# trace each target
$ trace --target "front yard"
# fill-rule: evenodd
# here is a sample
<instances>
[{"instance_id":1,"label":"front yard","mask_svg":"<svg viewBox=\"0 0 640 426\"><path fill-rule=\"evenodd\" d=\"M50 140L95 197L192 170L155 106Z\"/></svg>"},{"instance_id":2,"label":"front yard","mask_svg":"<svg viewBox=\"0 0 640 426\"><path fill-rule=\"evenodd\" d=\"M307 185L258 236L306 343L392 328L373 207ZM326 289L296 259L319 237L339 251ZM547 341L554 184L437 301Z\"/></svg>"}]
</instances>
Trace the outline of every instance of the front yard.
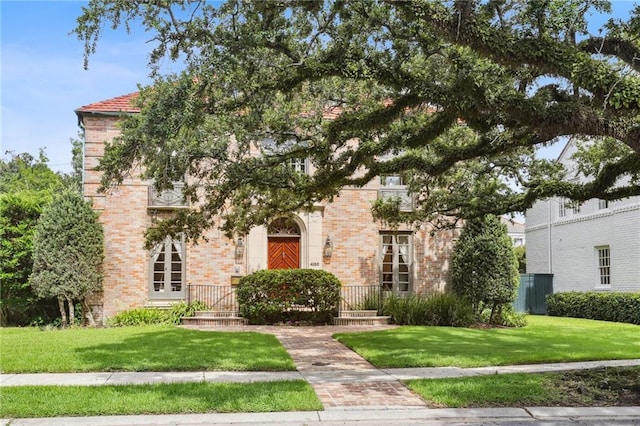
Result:
<instances>
[{"instance_id":1,"label":"front yard","mask_svg":"<svg viewBox=\"0 0 640 426\"><path fill-rule=\"evenodd\" d=\"M228 332L209 332L185 329L171 326L142 326L93 329L79 328L41 331L37 328L0 328L0 371L7 373L132 371L193 371L214 370L237 371L292 371L296 369L293 360L273 335L249 332L236 333Z\"/></svg>"},{"instance_id":2,"label":"front yard","mask_svg":"<svg viewBox=\"0 0 640 426\"><path fill-rule=\"evenodd\" d=\"M529 326L521 328L503 328L483 329L440 327L402 327L384 331L335 334L335 338L362 356L378 368L429 367L454 366L459 367L473 367L541 363L615 359L631 359L640 358L640 326L636 325L579 319L537 316L527 316Z\"/></svg>"}]
</instances>

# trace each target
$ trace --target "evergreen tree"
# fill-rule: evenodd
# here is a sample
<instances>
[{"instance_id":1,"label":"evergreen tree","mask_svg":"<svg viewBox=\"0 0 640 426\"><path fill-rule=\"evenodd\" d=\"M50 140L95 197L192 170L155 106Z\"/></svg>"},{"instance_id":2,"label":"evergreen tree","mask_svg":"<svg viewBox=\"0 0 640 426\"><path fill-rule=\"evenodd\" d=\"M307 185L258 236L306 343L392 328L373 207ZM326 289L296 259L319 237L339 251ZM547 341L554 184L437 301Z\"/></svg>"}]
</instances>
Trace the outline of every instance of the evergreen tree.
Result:
<instances>
[{"instance_id":1,"label":"evergreen tree","mask_svg":"<svg viewBox=\"0 0 640 426\"><path fill-rule=\"evenodd\" d=\"M83 312L90 325L95 324L87 300L93 294L101 289L102 283L103 243L103 232L96 213L80 194L71 190L66 190L57 196L41 216L37 226L34 239L33 270L30 281L35 293L42 298L57 297L63 326L74 319L74 303L79 302L83 304ZM65 306L65 301L68 306L69 313L68 318Z\"/></svg>"},{"instance_id":2,"label":"evergreen tree","mask_svg":"<svg viewBox=\"0 0 640 426\"><path fill-rule=\"evenodd\" d=\"M41 149L38 159L27 153L18 154L8 153L10 157L9 161L0 160L0 324L28 325L32 321L38 318L46 318L55 312L50 301L39 301L34 296L27 281L32 271L33 236L37 221L44 207L51 202L53 194L61 185L60 178L47 165L47 157Z\"/></svg>"},{"instance_id":3,"label":"evergreen tree","mask_svg":"<svg viewBox=\"0 0 640 426\"><path fill-rule=\"evenodd\" d=\"M459 240L454 249L452 260L452 286L453 292L470 300L477 314L486 308L491 308L491 322L504 305L511 303L515 299L519 278L517 261L506 227L496 216L488 215L483 218L473 219L465 225Z\"/></svg>"}]
</instances>

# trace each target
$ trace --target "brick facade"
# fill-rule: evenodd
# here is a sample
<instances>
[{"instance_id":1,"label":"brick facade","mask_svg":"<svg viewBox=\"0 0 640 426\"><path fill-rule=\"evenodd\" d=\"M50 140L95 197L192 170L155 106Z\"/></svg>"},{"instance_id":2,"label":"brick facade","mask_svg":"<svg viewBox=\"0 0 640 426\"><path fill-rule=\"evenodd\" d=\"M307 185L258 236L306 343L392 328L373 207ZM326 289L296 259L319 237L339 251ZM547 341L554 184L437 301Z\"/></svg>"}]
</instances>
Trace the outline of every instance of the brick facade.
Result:
<instances>
[{"instance_id":1,"label":"brick facade","mask_svg":"<svg viewBox=\"0 0 640 426\"><path fill-rule=\"evenodd\" d=\"M168 211L157 211L148 207L150 183L133 177L109 193L98 193L100 174L94 169L104 151L104 144L119 134L118 116L84 107L77 111L85 131L84 164L84 195L99 213L105 234L105 256L103 293L95 309L104 320L124 310L142 306L165 305L177 301L151 291L152 254L144 248L144 231L153 225L154 215L172 214ZM319 204L312 212L301 212L295 217L301 231L301 267L324 269L336 275L345 286L379 285L381 269L381 232L392 232L371 218L371 203L378 197L379 182L375 181L362 188L346 188L330 203ZM265 268L268 235L265 227L256 227L244 239L246 245L241 258L235 257L235 242L228 239L219 231L213 230L206 235L208 241L186 246L184 250L185 258L184 284L215 286L229 286L232 278ZM439 231L434 233L425 224L419 229L411 231L411 293L427 294L445 291L449 276L449 260L456 231ZM322 249L327 236L333 242L333 255L329 258L323 258Z\"/></svg>"}]
</instances>

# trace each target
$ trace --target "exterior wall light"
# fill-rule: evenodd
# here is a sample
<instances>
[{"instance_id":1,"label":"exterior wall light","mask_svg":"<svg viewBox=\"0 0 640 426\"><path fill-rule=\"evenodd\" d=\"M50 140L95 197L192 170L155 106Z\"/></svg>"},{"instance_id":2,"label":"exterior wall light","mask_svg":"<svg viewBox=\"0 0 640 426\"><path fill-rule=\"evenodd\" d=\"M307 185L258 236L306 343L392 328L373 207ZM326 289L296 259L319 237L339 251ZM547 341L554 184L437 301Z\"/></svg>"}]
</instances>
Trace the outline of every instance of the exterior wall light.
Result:
<instances>
[{"instance_id":1,"label":"exterior wall light","mask_svg":"<svg viewBox=\"0 0 640 426\"><path fill-rule=\"evenodd\" d=\"M236 242L235 249L235 255L236 259L240 259L243 257L244 251L244 240L241 236Z\"/></svg>"},{"instance_id":2,"label":"exterior wall light","mask_svg":"<svg viewBox=\"0 0 640 426\"><path fill-rule=\"evenodd\" d=\"M333 244L329 236L327 236L326 240L323 247L323 257L325 258L329 258L332 256L333 252Z\"/></svg>"}]
</instances>

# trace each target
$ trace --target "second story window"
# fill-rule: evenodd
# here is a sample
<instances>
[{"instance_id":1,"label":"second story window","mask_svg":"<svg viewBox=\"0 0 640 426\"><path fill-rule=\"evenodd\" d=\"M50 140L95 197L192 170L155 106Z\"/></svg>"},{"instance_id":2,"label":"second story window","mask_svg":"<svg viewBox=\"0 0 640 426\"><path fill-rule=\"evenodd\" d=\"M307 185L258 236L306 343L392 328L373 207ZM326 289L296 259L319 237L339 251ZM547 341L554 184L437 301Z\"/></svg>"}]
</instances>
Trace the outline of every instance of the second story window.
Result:
<instances>
[{"instance_id":1,"label":"second story window","mask_svg":"<svg viewBox=\"0 0 640 426\"><path fill-rule=\"evenodd\" d=\"M289 160L289 164L292 169L297 172L305 174L308 174L308 170L307 161L306 159L296 158L294 158Z\"/></svg>"},{"instance_id":2,"label":"second story window","mask_svg":"<svg viewBox=\"0 0 640 426\"><path fill-rule=\"evenodd\" d=\"M609 204L608 200L604 200L600 199L598 201L598 209L600 210L607 209L609 206Z\"/></svg>"},{"instance_id":3,"label":"second story window","mask_svg":"<svg viewBox=\"0 0 640 426\"><path fill-rule=\"evenodd\" d=\"M402 176L400 175L383 175L380 177L381 181L381 186L404 186L404 180Z\"/></svg>"},{"instance_id":4,"label":"second story window","mask_svg":"<svg viewBox=\"0 0 640 426\"><path fill-rule=\"evenodd\" d=\"M564 198L560 198L558 202L558 216L561 217L565 217L567 213L566 205L566 201Z\"/></svg>"}]
</instances>

